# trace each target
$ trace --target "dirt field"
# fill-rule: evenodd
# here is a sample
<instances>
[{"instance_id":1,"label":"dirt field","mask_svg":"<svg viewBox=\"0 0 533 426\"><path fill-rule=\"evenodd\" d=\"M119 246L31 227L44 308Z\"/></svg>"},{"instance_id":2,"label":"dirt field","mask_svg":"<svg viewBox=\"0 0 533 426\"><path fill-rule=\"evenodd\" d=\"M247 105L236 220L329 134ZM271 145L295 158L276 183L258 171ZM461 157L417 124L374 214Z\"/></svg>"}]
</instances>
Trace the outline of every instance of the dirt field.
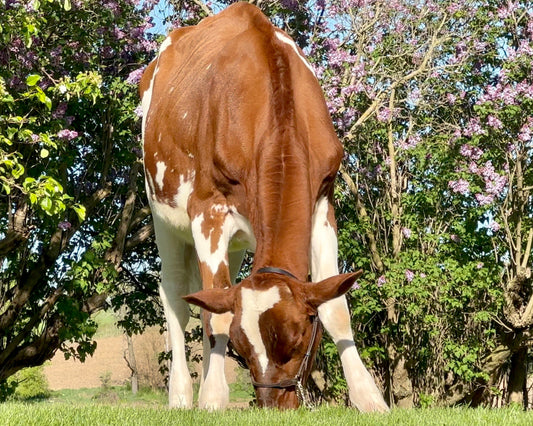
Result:
<instances>
[{"instance_id":1,"label":"dirt field","mask_svg":"<svg viewBox=\"0 0 533 426\"><path fill-rule=\"evenodd\" d=\"M125 336L119 335L105 338L97 339L97 347L94 356L90 357L83 363L76 360L65 360L63 353L59 351L52 360L46 365L44 370L51 390L89 388L100 387L103 383L103 378L109 380L111 385L122 385L129 381L131 373L124 358L127 348L127 341ZM133 336L133 342L135 355L140 375L140 385L163 386L161 376L158 371L157 354L165 349L165 337L156 330L151 330L140 336ZM236 381L236 371L239 367L232 359L226 359L226 376L229 384Z\"/></svg>"}]
</instances>

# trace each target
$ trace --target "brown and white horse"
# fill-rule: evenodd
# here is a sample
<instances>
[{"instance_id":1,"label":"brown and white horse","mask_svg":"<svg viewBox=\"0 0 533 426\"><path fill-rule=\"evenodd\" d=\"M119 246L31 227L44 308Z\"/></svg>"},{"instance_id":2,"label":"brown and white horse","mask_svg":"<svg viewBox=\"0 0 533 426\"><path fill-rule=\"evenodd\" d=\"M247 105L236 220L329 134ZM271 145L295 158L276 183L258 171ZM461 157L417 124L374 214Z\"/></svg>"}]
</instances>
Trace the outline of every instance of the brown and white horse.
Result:
<instances>
[{"instance_id":1,"label":"brown and white horse","mask_svg":"<svg viewBox=\"0 0 533 426\"><path fill-rule=\"evenodd\" d=\"M143 112L144 161L147 192L153 216L157 243L162 264L160 290L172 343L172 363L169 394L171 407L192 407L192 384L185 357L184 331L190 317L187 302L204 307L204 359L199 401L200 408L215 409L226 407L230 395L224 374L224 360L228 337L249 366L259 405L287 408L298 407L297 385L306 379L320 336L316 315L338 346L353 405L363 411L385 411L389 409L359 356L353 340L345 294L361 273L338 275L336 226L332 203L333 184L343 152L332 125L319 83L303 54L286 33L273 26L257 8L247 3L238 3L194 26L173 31L162 44L158 56L147 68L140 84ZM238 285L233 285L247 248L255 252L252 274Z\"/></svg>"}]
</instances>

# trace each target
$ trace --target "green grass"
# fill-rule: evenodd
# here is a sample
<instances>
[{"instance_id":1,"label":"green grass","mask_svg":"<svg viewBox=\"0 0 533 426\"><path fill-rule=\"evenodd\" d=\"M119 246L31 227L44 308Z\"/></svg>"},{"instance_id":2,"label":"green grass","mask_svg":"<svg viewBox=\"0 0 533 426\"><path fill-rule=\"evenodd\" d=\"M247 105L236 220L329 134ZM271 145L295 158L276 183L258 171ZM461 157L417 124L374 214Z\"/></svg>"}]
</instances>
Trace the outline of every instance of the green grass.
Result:
<instances>
[{"instance_id":1,"label":"green grass","mask_svg":"<svg viewBox=\"0 0 533 426\"><path fill-rule=\"evenodd\" d=\"M112 312L104 311L100 311L94 315L93 320L97 323L98 327L94 339L98 339L102 338L118 336L123 334L123 331L118 328L116 324L117 320L116 315Z\"/></svg>"},{"instance_id":2,"label":"green grass","mask_svg":"<svg viewBox=\"0 0 533 426\"><path fill-rule=\"evenodd\" d=\"M162 425L169 424L198 426L203 425L310 425L314 426L325 425L446 425L533 425L533 413L512 409L489 410L485 409L433 409L393 410L389 415L361 414L353 409L326 407L313 411L303 409L292 411L264 410L260 409L228 410L212 413L199 410L172 410L162 407L138 407L123 405L95 404L91 405L48 402L35 403L7 403L0 405L0 424L5 425L126 425Z\"/></svg>"},{"instance_id":3,"label":"green grass","mask_svg":"<svg viewBox=\"0 0 533 426\"><path fill-rule=\"evenodd\" d=\"M389 414L362 414L353 409L341 407L321 407L315 410L302 409L289 411L267 410L254 408L240 409L229 409L219 412L209 412L202 410L171 410L167 408L167 393L141 390L134 397L126 387L110 387L104 388L54 391L49 398L24 402L8 402L0 405L0 425L21 426L73 425L77 426L112 425L122 426L135 425L164 425L168 424L197 426L206 425L295 425L299 426L342 425L388 425L392 426L455 425L533 425L533 412L525 412L517 408L499 409L437 408L404 410L396 409ZM250 395L243 390L243 396L249 399ZM232 389L233 400L238 397Z\"/></svg>"},{"instance_id":4,"label":"green grass","mask_svg":"<svg viewBox=\"0 0 533 426\"><path fill-rule=\"evenodd\" d=\"M115 405L138 406L151 406L162 407L166 406L168 399L167 393L162 391L155 391L147 389L140 389L136 395L133 395L130 389L124 386L114 386L107 388L101 388L67 389L52 391L50 397L39 401L44 404L70 404L79 406L84 405Z\"/></svg>"}]
</instances>

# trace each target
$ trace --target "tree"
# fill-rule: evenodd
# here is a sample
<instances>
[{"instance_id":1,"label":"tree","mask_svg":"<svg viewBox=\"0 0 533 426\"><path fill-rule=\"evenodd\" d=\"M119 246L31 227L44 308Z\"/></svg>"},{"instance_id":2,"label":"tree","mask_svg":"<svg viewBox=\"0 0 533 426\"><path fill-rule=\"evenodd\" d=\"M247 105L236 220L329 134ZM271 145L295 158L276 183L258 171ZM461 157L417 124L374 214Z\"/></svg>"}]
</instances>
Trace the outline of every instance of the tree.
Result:
<instances>
[{"instance_id":1,"label":"tree","mask_svg":"<svg viewBox=\"0 0 533 426\"><path fill-rule=\"evenodd\" d=\"M143 250L151 235L149 211L142 196L142 167L140 160L139 120L134 110L138 104L135 81L139 73L129 74L148 61L156 45L145 32L151 25L147 16L151 3L146 1L142 7L129 0L105 1L36 0L23 2L9 1L1 3L0 26L1 53L0 58L0 207L3 212L0 217L0 383L23 367L40 365L59 349L82 360L96 348L91 338L96 328L90 315L106 306L118 283L135 279L140 262L155 262L153 249ZM143 297L149 306L150 297L148 292ZM153 280L143 280L148 287Z\"/></svg>"},{"instance_id":2,"label":"tree","mask_svg":"<svg viewBox=\"0 0 533 426\"><path fill-rule=\"evenodd\" d=\"M429 396L450 403L475 397L468 394L477 389L488 389L495 384L496 373L508 358L528 346L531 306L529 259L531 246L528 168L531 156L526 147L531 143L529 90L531 35L529 30L530 6L528 2L428 2L334 1L326 7L331 19L325 20L313 47L319 72L341 138L348 152L342 173L345 187L339 188L341 251L347 267L356 266L372 271L352 298L355 314L364 323L372 317L374 326L365 326L362 338L380 342L370 347L375 363L381 364L391 402L406 406ZM511 365L521 365L522 372L510 375L510 383L516 383L521 395L527 358L515 356Z\"/></svg>"}]
</instances>

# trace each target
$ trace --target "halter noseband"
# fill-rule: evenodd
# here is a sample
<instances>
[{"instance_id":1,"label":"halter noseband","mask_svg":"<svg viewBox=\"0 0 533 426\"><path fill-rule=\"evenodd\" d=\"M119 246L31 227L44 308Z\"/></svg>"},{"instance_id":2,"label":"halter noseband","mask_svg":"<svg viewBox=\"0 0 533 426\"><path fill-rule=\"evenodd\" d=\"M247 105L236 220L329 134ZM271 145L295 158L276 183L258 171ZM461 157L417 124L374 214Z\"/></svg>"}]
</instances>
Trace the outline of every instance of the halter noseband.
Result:
<instances>
[{"instance_id":1,"label":"halter noseband","mask_svg":"<svg viewBox=\"0 0 533 426\"><path fill-rule=\"evenodd\" d=\"M270 388L275 388L282 389L292 387L296 387L299 398L305 402L305 398L302 380L309 363L314 345L318 334L318 330L320 322L318 315L314 315L312 321L313 326L311 338L306 352L296 375L293 379L288 379L273 383L259 383L252 378L251 380L253 387ZM294 279L298 279L291 273L283 269L274 267L263 267L258 270L257 273L272 273L284 275Z\"/></svg>"}]
</instances>

